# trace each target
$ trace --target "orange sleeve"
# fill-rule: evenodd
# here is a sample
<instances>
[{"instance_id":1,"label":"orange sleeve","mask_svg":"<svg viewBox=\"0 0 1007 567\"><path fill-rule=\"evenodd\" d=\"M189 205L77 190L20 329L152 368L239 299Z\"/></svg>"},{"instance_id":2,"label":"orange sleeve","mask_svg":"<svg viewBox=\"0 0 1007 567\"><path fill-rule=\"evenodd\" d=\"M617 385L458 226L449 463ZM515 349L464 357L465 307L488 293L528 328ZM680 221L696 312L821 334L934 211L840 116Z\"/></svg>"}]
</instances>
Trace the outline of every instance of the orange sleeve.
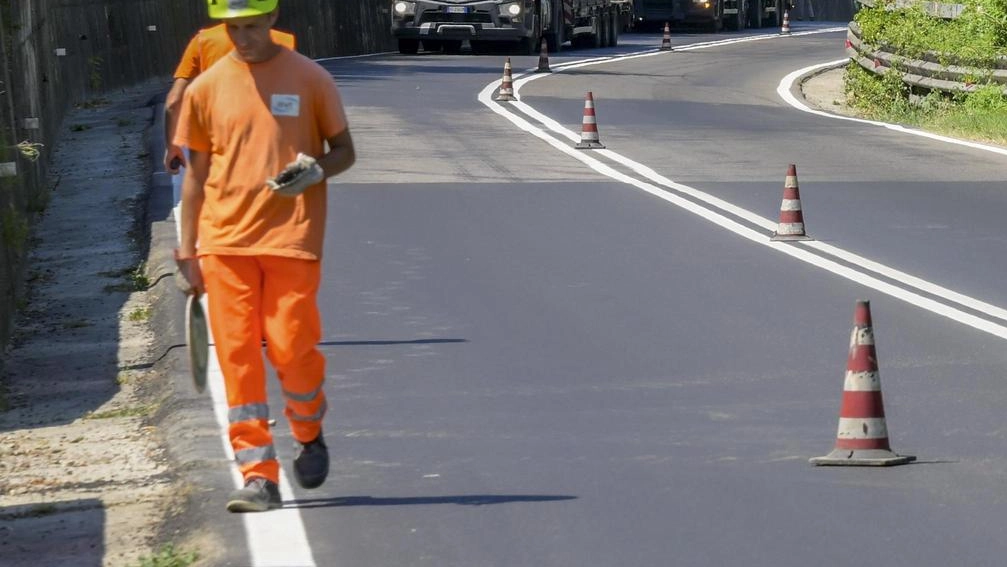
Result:
<instances>
[{"instance_id":1,"label":"orange sleeve","mask_svg":"<svg viewBox=\"0 0 1007 567\"><path fill-rule=\"evenodd\" d=\"M183 103L173 143L179 146L184 146L199 152L209 152L212 148L210 134L205 121L200 98L197 94L197 89L187 88L183 96Z\"/></svg>"},{"instance_id":2,"label":"orange sleeve","mask_svg":"<svg viewBox=\"0 0 1007 567\"><path fill-rule=\"evenodd\" d=\"M320 80L318 81L315 113L317 118L320 131L326 139L336 136L344 131L348 125L340 94L333 78L322 69Z\"/></svg>"},{"instance_id":3,"label":"orange sleeve","mask_svg":"<svg viewBox=\"0 0 1007 567\"><path fill-rule=\"evenodd\" d=\"M189 42L184 52L180 62L174 73L174 78L191 80L197 76L200 72L200 51L198 39L200 35L197 33Z\"/></svg>"}]
</instances>

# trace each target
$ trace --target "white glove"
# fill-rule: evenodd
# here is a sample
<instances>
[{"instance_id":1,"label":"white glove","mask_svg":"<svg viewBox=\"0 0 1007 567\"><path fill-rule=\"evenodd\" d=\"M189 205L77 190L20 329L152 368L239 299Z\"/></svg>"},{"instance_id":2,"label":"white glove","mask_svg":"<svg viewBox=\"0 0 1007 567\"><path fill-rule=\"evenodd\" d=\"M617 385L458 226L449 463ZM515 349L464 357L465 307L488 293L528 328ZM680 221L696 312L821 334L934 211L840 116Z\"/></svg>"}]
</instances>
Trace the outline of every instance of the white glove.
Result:
<instances>
[{"instance_id":1,"label":"white glove","mask_svg":"<svg viewBox=\"0 0 1007 567\"><path fill-rule=\"evenodd\" d=\"M307 188L324 180L325 176L323 171L314 158L299 152L295 161L290 163L275 177L265 182L274 193L287 197L295 197L304 192Z\"/></svg>"}]
</instances>

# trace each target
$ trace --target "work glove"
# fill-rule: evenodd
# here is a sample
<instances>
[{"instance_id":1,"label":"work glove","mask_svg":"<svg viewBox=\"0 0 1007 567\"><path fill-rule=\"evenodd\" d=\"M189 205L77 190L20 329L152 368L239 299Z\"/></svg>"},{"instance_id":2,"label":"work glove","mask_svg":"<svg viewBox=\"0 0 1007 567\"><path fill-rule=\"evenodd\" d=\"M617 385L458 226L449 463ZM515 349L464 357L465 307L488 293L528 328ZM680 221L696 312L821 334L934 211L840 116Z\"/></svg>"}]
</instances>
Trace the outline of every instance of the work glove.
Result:
<instances>
[{"instance_id":1,"label":"work glove","mask_svg":"<svg viewBox=\"0 0 1007 567\"><path fill-rule=\"evenodd\" d=\"M173 253L176 265L175 281L180 290L187 295L201 295L205 290L198 257L194 256L188 257L181 257L177 248Z\"/></svg>"},{"instance_id":2,"label":"work glove","mask_svg":"<svg viewBox=\"0 0 1007 567\"><path fill-rule=\"evenodd\" d=\"M304 192L307 188L325 180L325 174L314 158L299 152L295 161L290 163L275 177L266 181L267 186L275 193L287 197L295 197Z\"/></svg>"}]
</instances>

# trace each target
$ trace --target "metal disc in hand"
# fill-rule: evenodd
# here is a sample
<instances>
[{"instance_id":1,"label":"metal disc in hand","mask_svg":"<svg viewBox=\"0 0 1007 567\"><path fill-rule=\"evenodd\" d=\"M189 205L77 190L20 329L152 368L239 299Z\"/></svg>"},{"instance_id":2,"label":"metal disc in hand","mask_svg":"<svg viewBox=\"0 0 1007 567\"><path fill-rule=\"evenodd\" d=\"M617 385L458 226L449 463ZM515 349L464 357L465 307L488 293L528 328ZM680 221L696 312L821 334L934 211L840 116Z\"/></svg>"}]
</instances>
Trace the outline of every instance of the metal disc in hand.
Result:
<instances>
[{"instance_id":1,"label":"metal disc in hand","mask_svg":"<svg viewBox=\"0 0 1007 567\"><path fill-rule=\"evenodd\" d=\"M197 392L204 392L207 381L207 376L209 341L206 317L198 296L189 295L186 310L186 337L194 386Z\"/></svg>"}]
</instances>

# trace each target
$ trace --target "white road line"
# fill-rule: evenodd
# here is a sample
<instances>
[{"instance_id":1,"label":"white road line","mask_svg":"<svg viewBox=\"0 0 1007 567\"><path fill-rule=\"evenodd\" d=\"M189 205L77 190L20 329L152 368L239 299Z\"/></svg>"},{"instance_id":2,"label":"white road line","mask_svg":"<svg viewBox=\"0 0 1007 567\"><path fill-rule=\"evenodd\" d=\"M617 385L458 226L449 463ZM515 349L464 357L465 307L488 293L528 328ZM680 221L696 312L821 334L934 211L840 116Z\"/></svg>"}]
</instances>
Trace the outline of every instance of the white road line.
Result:
<instances>
[{"instance_id":1,"label":"white road line","mask_svg":"<svg viewBox=\"0 0 1007 567\"><path fill-rule=\"evenodd\" d=\"M317 567L298 508L283 508L263 513L242 514L241 518L246 536L251 567ZM208 387L224 451L229 460L233 460L233 453L228 432L229 427L228 408L223 377L214 348L210 348L208 363ZM279 482L281 497L284 501L294 500L295 496L285 474L281 471ZM230 465L234 488L243 487L243 478L235 465ZM176 233L180 235L180 203L176 203L174 210L176 222ZM201 299L209 321L209 312L205 293ZM211 346L213 341L211 333Z\"/></svg>"},{"instance_id":2,"label":"white road line","mask_svg":"<svg viewBox=\"0 0 1007 567\"><path fill-rule=\"evenodd\" d=\"M718 209L767 230L775 229L776 223L749 211L691 187L665 178L648 167L610 150L577 150L507 108L511 106L540 123L545 129L561 138L574 142L580 140L576 134L523 102L512 102L504 106L492 100L491 95L501 81L495 81L483 88L478 97L480 102L521 129L541 139L560 151L582 162L603 175L635 187L697 215L745 238L916 306L1001 338L1007 339L1007 327L984 319L879 279L861 270L871 270L877 274L943 299L1007 320L1007 310L956 292L839 248L817 241L794 244L771 241L769 235L755 231L713 210ZM601 155L628 168L641 177L709 205L712 209L693 202L645 181L622 173L593 157L592 153ZM669 55L675 52L649 52L569 64L557 70L561 70L660 54ZM750 41L752 37L718 42L711 42L675 48L680 51ZM548 76L541 74L521 77L514 81L515 94L529 81ZM819 254L824 253L859 267L854 269ZM804 35L841 31L843 27L802 33ZM754 36L767 39L780 36Z\"/></svg>"},{"instance_id":3,"label":"white road line","mask_svg":"<svg viewBox=\"0 0 1007 567\"><path fill-rule=\"evenodd\" d=\"M777 88L777 93L786 102L796 109L812 114L829 118L877 126L902 133L926 138L942 142L1007 156L1007 148L999 147L945 136L894 124L852 117L838 115L815 109L809 107L795 97L792 92L792 88L797 79L804 75L818 70L837 66L849 60L842 59L811 66L792 72L782 79Z\"/></svg>"},{"instance_id":4,"label":"white road line","mask_svg":"<svg viewBox=\"0 0 1007 567\"><path fill-rule=\"evenodd\" d=\"M880 275L925 292L1007 321L1007 310L962 294L842 249L820 241L807 241L802 244ZM675 182L659 174L652 169L610 150L593 150L593 151L627 167L647 179L659 185L682 193L769 231L777 229L777 222L758 215L714 196L680 183ZM512 102L511 104L555 133L573 142L579 141L579 135L570 130L523 102ZM523 80L517 80L514 89L518 90Z\"/></svg>"}]
</instances>

